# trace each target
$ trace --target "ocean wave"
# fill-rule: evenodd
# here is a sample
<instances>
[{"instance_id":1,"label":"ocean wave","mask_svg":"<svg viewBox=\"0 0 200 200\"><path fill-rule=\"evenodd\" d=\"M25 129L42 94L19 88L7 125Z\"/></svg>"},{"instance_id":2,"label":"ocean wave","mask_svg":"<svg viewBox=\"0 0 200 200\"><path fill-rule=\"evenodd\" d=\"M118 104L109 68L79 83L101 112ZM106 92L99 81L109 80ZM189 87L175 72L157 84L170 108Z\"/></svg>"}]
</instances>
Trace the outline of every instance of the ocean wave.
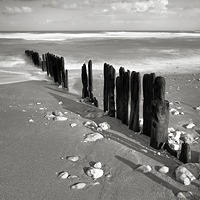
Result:
<instances>
[{"instance_id":1,"label":"ocean wave","mask_svg":"<svg viewBox=\"0 0 200 200\"><path fill-rule=\"evenodd\" d=\"M177 32L124 32L120 31L122 32L90 32L92 33L77 32L69 33L71 32L55 33L4 33L0 32L0 38L3 39L14 39L33 40L54 41L62 41L66 40L88 38L88 39L97 38L114 38L123 39L130 38L134 39L147 38L179 38L187 37L200 38L200 33L194 32L181 32L183 33Z\"/></svg>"}]
</instances>

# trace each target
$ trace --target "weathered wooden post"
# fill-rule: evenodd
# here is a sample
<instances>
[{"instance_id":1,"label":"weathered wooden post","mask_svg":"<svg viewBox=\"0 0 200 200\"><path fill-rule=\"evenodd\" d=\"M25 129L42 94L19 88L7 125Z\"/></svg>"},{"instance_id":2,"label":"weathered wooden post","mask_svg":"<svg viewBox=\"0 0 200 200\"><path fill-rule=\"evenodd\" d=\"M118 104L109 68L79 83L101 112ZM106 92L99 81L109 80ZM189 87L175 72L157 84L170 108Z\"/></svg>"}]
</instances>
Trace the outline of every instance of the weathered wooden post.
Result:
<instances>
[{"instance_id":1,"label":"weathered wooden post","mask_svg":"<svg viewBox=\"0 0 200 200\"><path fill-rule=\"evenodd\" d=\"M61 84L61 71L62 73L61 64L61 60L57 55L56 58L56 65L57 77L57 81L60 86Z\"/></svg>"},{"instance_id":2,"label":"weathered wooden post","mask_svg":"<svg viewBox=\"0 0 200 200\"><path fill-rule=\"evenodd\" d=\"M49 61L48 54L49 53L45 54L46 66L47 76L51 75L50 74L49 70L50 66L49 68Z\"/></svg>"},{"instance_id":3,"label":"weathered wooden post","mask_svg":"<svg viewBox=\"0 0 200 200\"><path fill-rule=\"evenodd\" d=\"M129 129L133 130L134 132L138 132L140 131L139 118L139 108L140 104L141 86L140 81L141 81L140 77L140 73L136 73L134 70L131 74L131 109L130 118Z\"/></svg>"},{"instance_id":4,"label":"weathered wooden post","mask_svg":"<svg viewBox=\"0 0 200 200\"><path fill-rule=\"evenodd\" d=\"M130 71L128 71L124 73L123 78L123 91L122 89L123 97L122 95L123 102L122 117L122 123L127 125L128 127L128 121L129 121L128 117L129 111L128 112L129 102L129 89L130 75Z\"/></svg>"},{"instance_id":5,"label":"weathered wooden post","mask_svg":"<svg viewBox=\"0 0 200 200\"><path fill-rule=\"evenodd\" d=\"M117 119L121 120L122 122L123 118L123 99L124 85L124 81L123 83L125 71L123 67L120 67L119 71L119 75L116 80L116 105L117 115Z\"/></svg>"},{"instance_id":6,"label":"weathered wooden post","mask_svg":"<svg viewBox=\"0 0 200 200\"><path fill-rule=\"evenodd\" d=\"M94 102L93 97L93 81L92 66L92 62L93 61L89 60L88 65L88 89L90 102Z\"/></svg>"},{"instance_id":7,"label":"weathered wooden post","mask_svg":"<svg viewBox=\"0 0 200 200\"><path fill-rule=\"evenodd\" d=\"M45 56L46 55L42 54L42 71L45 71L46 69L46 61Z\"/></svg>"},{"instance_id":8,"label":"weathered wooden post","mask_svg":"<svg viewBox=\"0 0 200 200\"><path fill-rule=\"evenodd\" d=\"M179 160L184 163L190 163L191 161L191 152L190 145L189 144L184 142L182 145L181 150L180 157L179 155Z\"/></svg>"},{"instance_id":9,"label":"weathered wooden post","mask_svg":"<svg viewBox=\"0 0 200 200\"><path fill-rule=\"evenodd\" d=\"M87 71L86 66L87 65L83 64L82 69L82 73L81 74L83 87L82 92L82 98L84 98L88 97L88 82Z\"/></svg>"},{"instance_id":10,"label":"weathered wooden post","mask_svg":"<svg viewBox=\"0 0 200 200\"><path fill-rule=\"evenodd\" d=\"M108 64L106 63L104 63L104 95L103 99L104 107L104 112L108 111Z\"/></svg>"},{"instance_id":11,"label":"weathered wooden post","mask_svg":"<svg viewBox=\"0 0 200 200\"><path fill-rule=\"evenodd\" d=\"M109 108L108 113L110 117L115 117L115 96L114 92L115 88L115 70L113 66L109 66L108 69L108 90Z\"/></svg>"},{"instance_id":12,"label":"weathered wooden post","mask_svg":"<svg viewBox=\"0 0 200 200\"><path fill-rule=\"evenodd\" d=\"M150 73L152 74L145 74L143 77L143 95L144 99L143 104L143 134L148 135L146 136L151 136L151 128L152 124L151 113L151 102L153 101L154 97L154 91L153 87L155 79L155 73Z\"/></svg>"},{"instance_id":13,"label":"weathered wooden post","mask_svg":"<svg viewBox=\"0 0 200 200\"><path fill-rule=\"evenodd\" d=\"M154 99L151 104L151 117L152 121L151 130L150 147L151 146L156 149L161 149L167 141L168 137L168 133L169 115L169 103L166 99L165 101L165 79L162 77L157 77L155 78L154 87Z\"/></svg>"},{"instance_id":14,"label":"weathered wooden post","mask_svg":"<svg viewBox=\"0 0 200 200\"><path fill-rule=\"evenodd\" d=\"M65 88L69 91L68 77L68 70L66 68L65 73L64 85L64 89Z\"/></svg>"}]
</instances>

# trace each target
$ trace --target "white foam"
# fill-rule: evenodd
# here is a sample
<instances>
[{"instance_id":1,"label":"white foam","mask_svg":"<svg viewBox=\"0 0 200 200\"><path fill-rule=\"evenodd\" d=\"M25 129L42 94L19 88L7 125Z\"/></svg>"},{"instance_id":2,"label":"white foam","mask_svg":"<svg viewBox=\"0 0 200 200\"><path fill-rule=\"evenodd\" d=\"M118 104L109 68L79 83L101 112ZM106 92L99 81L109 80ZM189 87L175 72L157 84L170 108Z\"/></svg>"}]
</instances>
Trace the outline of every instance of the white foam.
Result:
<instances>
[{"instance_id":1,"label":"white foam","mask_svg":"<svg viewBox=\"0 0 200 200\"><path fill-rule=\"evenodd\" d=\"M55 41L61 41L74 39L81 38L79 39L86 38L123 38L121 39L130 38L134 39L141 38L175 38L182 37L180 38L187 37L191 37L200 38L200 33L196 32L190 32L182 33L176 32L178 33L170 32L100 32L84 33L76 32L72 33L68 32L64 32L62 33L0 33L0 38L5 39L15 39L34 40Z\"/></svg>"}]
</instances>

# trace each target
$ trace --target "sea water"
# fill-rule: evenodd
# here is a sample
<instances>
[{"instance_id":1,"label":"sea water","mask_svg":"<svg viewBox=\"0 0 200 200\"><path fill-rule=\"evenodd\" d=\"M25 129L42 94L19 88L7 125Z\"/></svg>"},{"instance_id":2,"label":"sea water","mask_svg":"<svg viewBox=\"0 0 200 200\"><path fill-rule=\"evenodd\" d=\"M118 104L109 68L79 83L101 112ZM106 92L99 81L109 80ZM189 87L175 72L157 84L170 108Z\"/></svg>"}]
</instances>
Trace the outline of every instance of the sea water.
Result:
<instances>
[{"instance_id":1,"label":"sea water","mask_svg":"<svg viewBox=\"0 0 200 200\"><path fill-rule=\"evenodd\" d=\"M43 79L46 75L40 71L42 70L35 67L25 55L25 50L32 50L37 52L41 55L48 52L59 56L63 56L65 61L65 68L69 70L74 69L81 69L82 65L92 59L93 69L103 70L104 63L107 63L111 65L117 70L122 67L131 71L145 72L166 73L184 73L199 72L200 68L200 32L134 32L118 31L108 32L104 31L100 32L76 32L70 31L72 32L0 32L0 83L8 83L21 81Z\"/></svg>"}]
</instances>

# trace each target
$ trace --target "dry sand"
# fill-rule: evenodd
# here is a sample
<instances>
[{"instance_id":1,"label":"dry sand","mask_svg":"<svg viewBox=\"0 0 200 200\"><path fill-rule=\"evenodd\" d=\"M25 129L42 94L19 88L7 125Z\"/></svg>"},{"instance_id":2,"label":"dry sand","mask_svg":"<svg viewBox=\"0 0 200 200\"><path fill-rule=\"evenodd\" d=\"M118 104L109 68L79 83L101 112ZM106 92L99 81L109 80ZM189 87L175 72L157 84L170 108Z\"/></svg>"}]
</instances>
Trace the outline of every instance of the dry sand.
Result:
<instances>
[{"instance_id":1,"label":"dry sand","mask_svg":"<svg viewBox=\"0 0 200 200\"><path fill-rule=\"evenodd\" d=\"M169 200L177 199L176 194L181 191L190 191L197 197L193 199L200 199L200 181L196 180L191 185L186 186L176 181L173 173L175 168L181 164L174 158L162 151L156 151L149 146L149 138L144 135L139 135L130 130L117 119L106 116L102 118L87 119L85 116L89 113L95 115L102 111L102 105L103 81L102 72L94 72L94 95L99 100L100 108L96 108L90 105L76 101L80 98L81 92L80 71L73 71L70 76L70 93L63 89L58 89L57 85L51 83L51 81L31 81L9 84L0 86L0 100L1 104L0 111L1 124L0 139L0 177L1 181L0 188L0 199L11 200L96 200L141 200L145 199L156 200ZM170 127L186 131L196 136L200 135L200 111L194 109L200 105L200 74L176 74L174 75L165 75L167 86L167 90L166 99L173 103L172 107L176 108L184 112L184 115L170 116ZM105 122L111 124L111 129L103 132L104 139L93 142L83 142L85 134L95 132L83 126L83 122L94 120L96 123ZM90 166L91 162L102 162L104 173L103 177L94 181L84 173L84 169ZM45 118L46 111L61 111L69 119L63 122ZM191 145L192 151L192 162L197 162L197 157L200 152L200 144ZM69 187L78 182L88 183L87 187L81 190L74 190ZM135 169L141 165L151 165L152 171L145 174ZM57 176L60 171L66 171L71 175L76 175L77 178L62 179ZM171 170L166 174L162 174L158 172L159 167L166 165ZM184 129L184 125L189 123L192 120L196 126L191 130ZM81 158L76 162L70 162L65 158L69 156L78 156ZM78 125L72 128L70 123L75 123ZM93 182L99 182L99 185L92 185ZM174 103L179 100L180 104Z\"/></svg>"}]
</instances>

